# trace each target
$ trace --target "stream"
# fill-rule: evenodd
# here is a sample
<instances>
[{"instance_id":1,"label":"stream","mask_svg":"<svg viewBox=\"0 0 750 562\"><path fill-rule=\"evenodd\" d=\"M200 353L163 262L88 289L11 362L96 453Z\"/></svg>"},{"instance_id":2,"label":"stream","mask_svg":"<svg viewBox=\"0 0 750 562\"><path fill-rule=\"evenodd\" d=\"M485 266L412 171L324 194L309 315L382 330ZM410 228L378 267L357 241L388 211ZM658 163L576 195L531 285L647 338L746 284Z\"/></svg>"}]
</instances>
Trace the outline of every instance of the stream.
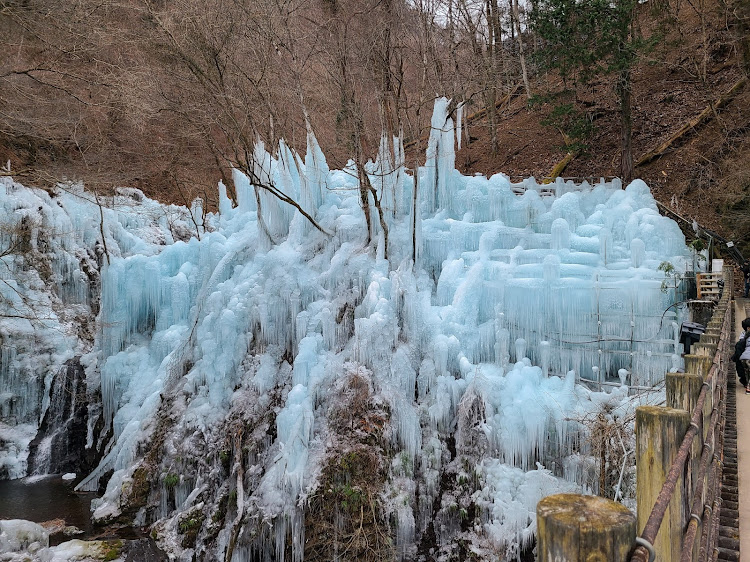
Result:
<instances>
[{"instance_id":1,"label":"stream","mask_svg":"<svg viewBox=\"0 0 750 562\"><path fill-rule=\"evenodd\" d=\"M50 544L62 542L71 538L92 539L96 533L101 534L102 530L94 527L90 515L90 501L96 497L96 493L73 493L73 481L64 481L58 474L40 477L30 477L21 479L0 481L0 519L22 519L40 523L56 519L64 519L66 525L78 527L84 533L71 537L66 537L61 534L50 537Z\"/></svg>"},{"instance_id":2,"label":"stream","mask_svg":"<svg viewBox=\"0 0 750 562\"><path fill-rule=\"evenodd\" d=\"M75 480L64 481L60 475L36 476L13 480L0 480L0 519L22 519L40 523L56 519L64 519L67 526L74 526L84 532L74 536L66 536L61 533L50 536L50 547L75 538L85 540L121 539L128 542L126 560L135 562L156 561L165 559L151 538L146 536L137 529L132 527L115 528L95 526L91 520L90 503L98 494L74 492Z\"/></svg>"}]
</instances>

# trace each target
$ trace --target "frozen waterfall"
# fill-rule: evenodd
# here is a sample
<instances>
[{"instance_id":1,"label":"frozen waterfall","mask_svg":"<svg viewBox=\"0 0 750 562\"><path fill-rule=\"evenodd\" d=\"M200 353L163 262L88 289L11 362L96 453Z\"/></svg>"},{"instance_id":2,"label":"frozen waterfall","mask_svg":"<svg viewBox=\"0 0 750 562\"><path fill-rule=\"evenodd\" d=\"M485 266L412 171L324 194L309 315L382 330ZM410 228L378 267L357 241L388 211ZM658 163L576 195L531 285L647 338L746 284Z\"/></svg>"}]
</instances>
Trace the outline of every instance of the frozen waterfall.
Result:
<instances>
[{"instance_id":1,"label":"frozen waterfall","mask_svg":"<svg viewBox=\"0 0 750 562\"><path fill-rule=\"evenodd\" d=\"M624 418L637 402L659 399L641 391L659 384L682 352L675 328L683 319L673 287L667 287L658 265L667 260L681 272L692 260L678 225L659 214L649 188L638 179L623 189L620 182L538 184L533 178L514 184L505 175L464 177L454 168L454 125L445 99L436 101L425 167L406 171L401 140L382 138L377 161L367 164L373 185L382 190L390 239L388 257L364 247L366 234L352 170L330 170L310 129L304 159L283 142L274 152L259 144L253 172L299 202L330 236L316 230L298 213L253 184L238 169L232 174L238 199L233 203L220 184L219 213L207 215L200 239L175 236L173 224L158 217L160 206L143 198L132 216L124 207L106 214L111 264L101 263L101 306L97 336L90 349L82 349L89 395L101 394L102 434L90 432L88 447L109 434L102 462L78 487L95 491L103 474L115 471L94 514L101 519L119 514L120 500L168 407L175 428L215 449L227 419L263 419L268 431L228 466L243 484L235 500L259 526L256 533L240 534L234 559L291 555L291 560L303 560L303 510L321 480L335 434L331 417L344 378L358 374L389 419L381 429L390 464L381 497L401 559L414 558L420 538L430 527L440 548L471 526L483 547L527 546L533 535L533 507L543 492L586 486L580 422L594 411ZM20 355L7 322L0 319L1 366L0 430L18 432L16 451L0 453L0 464L11 478L24 475L23 451L38 425L45 375L35 368L27 345ZM67 252L96 247L98 225L90 223L91 207L66 191L59 194L60 205L44 198L38 228L65 229ZM200 509L195 499L216 474L206 467L186 469L173 492L164 484L160 519L179 509ZM56 264L60 299L87 307L89 280L78 261ZM20 186L3 179L0 203L20 209ZM69 359L63 340L56 340L56 365ZM188 463L189 454L172 450L163 461ZM232 536L228 525L218 536L218 548L225 548ZM20 372L40 379L26 394ZM469 524L449 515L467 513L468 501L475 516ZM454 474L455 488L449 494L440 475ZM417 263L412 263L412 224L416 224ZM418 185L416 218L411 203Z\"/></svg>"}]
</instances>

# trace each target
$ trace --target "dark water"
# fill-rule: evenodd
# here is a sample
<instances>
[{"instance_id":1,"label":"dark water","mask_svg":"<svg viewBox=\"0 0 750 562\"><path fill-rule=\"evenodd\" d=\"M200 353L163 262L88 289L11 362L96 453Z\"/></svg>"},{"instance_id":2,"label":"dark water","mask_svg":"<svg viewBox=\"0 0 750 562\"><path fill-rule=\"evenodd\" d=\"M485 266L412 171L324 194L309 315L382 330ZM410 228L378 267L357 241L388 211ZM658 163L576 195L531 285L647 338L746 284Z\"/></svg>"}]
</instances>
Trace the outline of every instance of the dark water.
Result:
<instances>
[{"instance_id":1,"label":"dark water","mask_svg":"<svg viewBox=\"0 0 750 562\"><path fill-rule=\"evenodd\" d=\"M55 545L73 538L85 539L122 539L126 542L123 553L127 562L161 562L167 560L166 555L158 549L150 537L146 537L137 529L130 527L97 527L91 523L90 501L96 497L96 493L84 493L72 492L76 481L65 481L59 476L35 477L17 480L0 480L0 519L23 519L39 523L55 519L64 519L66 524L79 528L85 533L69 537L60 534L50 537L50 545Z\"/></svg>"},{"instance_id":2,"label":"dark water","mask_svg":"<svg viewBox=\"0 0 750 562\"><path fill-rule=\"evenodd\" d=\"M36 478L0 481L0 519L24 519L39 523L55 519L64 519L67 525L73 525L84 531L88 535L93 532L90 514L90 504L92 499L96 497L96 493L73 493L73 481L64 482L60 476L48 476L40 479Z\"/></svg>"}]
</instances>

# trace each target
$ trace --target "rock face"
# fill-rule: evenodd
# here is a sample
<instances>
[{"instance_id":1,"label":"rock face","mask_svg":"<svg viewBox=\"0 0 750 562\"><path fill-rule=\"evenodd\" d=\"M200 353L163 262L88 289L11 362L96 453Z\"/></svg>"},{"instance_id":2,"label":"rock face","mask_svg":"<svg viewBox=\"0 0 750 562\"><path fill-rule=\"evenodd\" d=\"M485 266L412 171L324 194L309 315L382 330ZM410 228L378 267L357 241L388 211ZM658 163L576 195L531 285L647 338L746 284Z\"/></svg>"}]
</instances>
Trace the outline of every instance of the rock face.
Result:
<instances>
[{"instance_id":1,"label":"rock face","mask_svg":"<svg viewBox=\"0 0 750 562\"><path fill-rule=\"evenodd\" d=\"M46 521L40 524L25 520L0 520L0 559L9 561L38 562L89 562L117 560L127 562L165 562L169 560L166 554L158 548L152 539L144 538L129 540L114 539L98 540L84 540L74 539L49 547L50 535L61 534L68 536L75 533L76 529L65 526L65 521L61 519Z\"/></svg>"},{"instance_id":2,"label":"rock face","mask_svg":"<svg viewBox=\"0 0 750 562\"><path fill-rule=\"evenodd\" d=\"M29 474L86 473L94 467L97 461L96 451L86 447L89 405L87 401L84 369L80 362L80 357L74 357L66 362L52 380L50 402L37 434L30 445L29 466Z\"/></svg>"},{"instance_id":3,"label":"rock face","mask_svg":"<svg viewBox=\"0 0 750 562\"><path fill-rule=\"evenodd\" d=\"M146 539L129 540L124 544L122 552L125 562L165 562L169 560L168 556L160 549L156 545L152 540Z\"/></svg>"},{"instance_id":4,"label":"rock face","mask_svg":"<svg viewBox=\"0 0 750 562\"><path fill-rule=\"evenodd\" d=\"M681 270L689 256L677 224L659 215L648 188L638 180L623 190L620 183L538 185L533 179L513 185L507 177L464 177L453 169L452 128L443 99L437 105L427 164L413 178L394 172L382 157L371 173L388 205L371 241L356 191L356 175L329 170L312 136L305 162L282 145L277 156L257 147L253 178L263 178L310 210L320 230L237 171L235 175L236 207L220 188L219 214L207 214L198 236L181 242L175 216L203 217L199 204L176 213L133 192L108 210L79 207L79 199L45 200L50 216L66 205L70 231L84 234L67 242L69 248L93 248L101 234L112 257L101 269L99 304L94 337L86 350L59 340L49 361L57 367L41 375L30 342L12 359L19 397L25 393L23 363L42 381L39 405L23 410L36 438L31 448L31 471L85 474L75 489L103 494L92 502L94 520L102 524L147 527L171 557L186 561L240 560L314 562L336 559L463 560L472 555L485 559L516 560L534 544L536 503L545 495L600 485L585 423L594 419L619 427L607 435L630 436L633 402L618 372L649 386L681 352L672 330L681 320L672 308L675 290L663 285L662 261L672 260ZM132 559L160 556L141 544ZM81 451L104 453L95 468ZM87 294L90 278L87 274L75 293ZM73 266L52 268L62 278ZM617 474L625 487L633 479ZM69 554L85 546L72 542ZM19 471L26 459L15 454Z\"/></svg>"}]
</instances>

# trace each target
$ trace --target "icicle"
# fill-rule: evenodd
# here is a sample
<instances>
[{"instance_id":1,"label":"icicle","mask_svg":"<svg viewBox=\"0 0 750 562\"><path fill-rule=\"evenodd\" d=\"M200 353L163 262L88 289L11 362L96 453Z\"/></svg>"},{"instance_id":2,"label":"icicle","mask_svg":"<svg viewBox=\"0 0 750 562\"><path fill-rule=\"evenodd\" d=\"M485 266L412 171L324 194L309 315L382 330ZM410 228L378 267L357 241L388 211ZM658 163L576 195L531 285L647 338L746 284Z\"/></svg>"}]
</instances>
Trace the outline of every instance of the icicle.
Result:
<instances>
[{"instance_id":1,"label":"icicle","mask_svg":"<svg viewBox=\"0 0 750 562\"><path fill-rule=\"evenodd\" d=\"M462 146L462 131L463 115L465 102L462 101L457 104L456 113L456 129L457 149L460 150Z\"/></svg>"},{"instance_id":2,"label":"icicle","mask_svg":"<svg viewBox=\"0 0 750 562\"><path fill-rule=\"evenodd\" d=\"M540 341L539 344L540 349L541 361L542 376L546 378L549 374L549 366L551 349L550 348L550 343L547 341Z\"/></svg>"},{"instance_id":3,"label":"icicle","mask_svg":"<svg viewBox=\"0 0 750 562\"><path fill-rule=\"evenodd\" d=\"M327 188L327 184L329 171L326 161L315 136L311 125L306 118L307 138L307 152L305 158L305 181L301 186L301 203L303 208L315 218L318 209L322 202L323 194Z\"/></svg>"},{"instance_id":4,"label":"icicle","mask_svg":"<svg viewBox=\"0 0 750 562\"><path fill-rule=\"evenodd\" d=\"M550 255L544 258L543 267L543 273L545 282L550 283L559 279L560 277L560 258L556 255Z\"/></svg>"},{"instance_id":5,"label":"icicle","mask_svg":"<svg viewBox=\"0 0 750 562\"><path fill-rule=\"evenodd\" d=\"M256 211L257 207L254 189L251 185L249 179L244 173L234 167L232 170L232 177L235 188L235 191L237 199L237 207L240 213L247 212Z\"/></svg>"},{"instance_id":6,"label":"icicle","mask_svg":"<svg viewBox=\"0 0 750 562\"><path fill-rule=\"evenodd\" d=\"M674 373L679 372L680 368L680 362L681 364L680 356L676 354L672 354L670 357L671 361L671 365L670 372Z\"/></svg>"},{"instance_id":7,"label":"icicle","mask_svg":"<svg viewBox=\"0 0 750 562\"><path fill-rule=\"evenodd\" d=\"M645 245L643 241L637 238L636 238L631 241L630 247L631 257L631 261L632 267L637 268L641 267L645 258Z\"/></svg>"},{"instance_id":8,"label":"icicle","mask_svg":"<svg viewBox=\"0 0 750 562\"><path fill-rule=\"evenodd\" d=\"M526 340L522 338L518 338L515 342L515 349L516 357L515 355L516 362L522 361L526 356L526 350L527 344Z\"/></svg>"},{"instance_id":9,"label":"icicle","mask_svg":"<svg viewBox=\"0 0 750 562\"><path fill-rule=\"evenodd\" d=\"M559 218L553 221L551 229L551 248L554 250L562 250L570 248L570 229L568 223L565 219Z\"/></svg>"}]
</instances>

